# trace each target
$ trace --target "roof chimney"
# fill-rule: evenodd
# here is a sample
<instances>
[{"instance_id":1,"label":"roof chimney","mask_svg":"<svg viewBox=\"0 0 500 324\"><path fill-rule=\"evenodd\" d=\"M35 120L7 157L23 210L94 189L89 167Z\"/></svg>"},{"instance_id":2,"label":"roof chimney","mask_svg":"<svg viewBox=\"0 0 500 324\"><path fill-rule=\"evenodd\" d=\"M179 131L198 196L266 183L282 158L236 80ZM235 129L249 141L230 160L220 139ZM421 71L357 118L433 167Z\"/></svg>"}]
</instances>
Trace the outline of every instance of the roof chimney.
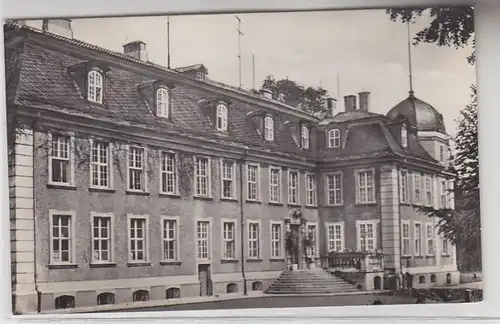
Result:
<instances>
[{"instance_id":1,"label":"roof chimney","mask_svg":"<svg viewBox=\"0 0 500 324\"><path fill-rule=\"evenodd\" d=\"M263 89L260 91L263 96L267 98L272 99L273 92L271 90L267 89Z\"/></svg>"},{"instance_id":2,"label":"roof chimney","mask_svg":"<svg viewBox=\"0 0 500 324\"><path fill-rule=\"evenodd\" d=\"M325 104L325 108L327 117L334 117L337 111L337 100L333 98L329 97L328 97L324 99Z\"/></svg>"},{"instance_id":3,"label":"roof chimney","mask_svg":"<svg viewBox=\"0 0 500 324\"><path fill-rule=\"evenodd\" d=\"M357 108L356 100L356 96L354 95L346 95L348 96L344 96L344 100L345 112L352 112L356 110Z\"/></svg>"},{"instance_id":4,"label":"roof chimney","mask_svg":"<svg viewBox=\"0 0 500 324\"><path fill-rule=\"evenodd\" d=\"M366 91L365 91L358 93L359 97L359 110L367 112L369 111L370 101L370 92Z\"/></svg>"},{"instance_id":5,"label":"roof chimney","mask_svg":"<svg viewBox=\"0 0 500 324\"><path fill-rule=\"evenodd\" d=\"M133 57L138 60L145 61L149 60L148 59L146 48L146 43L145 43L141 41L132 41L134 42L130 42L123 45L124 54Z\"/></svg>"},{"instance_id":6,"label":"roof chimney","mask_svg":"<svg viewBox=\"0 0 500 324\"><path fill-rule=\"evenodd\" d=\"M73 32L71 26L71 19L43 19L42 22L42 30L45 31L61 36L68 38L73 39Z\"/></svg>"}]
</instances>

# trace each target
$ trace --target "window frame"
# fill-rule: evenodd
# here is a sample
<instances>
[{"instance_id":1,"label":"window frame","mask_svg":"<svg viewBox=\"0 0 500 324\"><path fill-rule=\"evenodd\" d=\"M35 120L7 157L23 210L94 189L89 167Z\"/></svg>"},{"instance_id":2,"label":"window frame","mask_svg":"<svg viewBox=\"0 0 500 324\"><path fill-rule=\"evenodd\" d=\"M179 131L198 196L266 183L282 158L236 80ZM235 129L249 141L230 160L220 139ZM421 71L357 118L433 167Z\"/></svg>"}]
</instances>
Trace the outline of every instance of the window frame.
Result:
<instances>
[{"instance_id":1,"label":"window frame","mask_svg":"<svg viewBox=\"0 0 500 324\"><path fill-rule=\"evenodd\" d=\"M194 236L196 240L194 246L195 256L197 263L211 263L212 259L212 248L213 244L212 239L212 218L196 218L195 221L194 232L195 236ZM200 239L198 236L198 227L199 223L207 223L208 225L207 236L206 240L207 244L207 258L200 257L198 253L199 251L199 245ZM205 239L202 240L205 241Z\"/></svg>"},{"instance_id":2,"label":"window frame","mask_svg":"<svg viewBox=\"0 0 500 324\"><path fill-rule=\"evenodd\" d=\"M128 229L127 238L128 251L127 262L129 264L149 264L151 259L150 256L150 244L149 221L149 215L127 214L127 231ZM143 260L133 260L131 257L132 253L132 249L131 245L132 239L130 235L132 228L132 220L143 220L144 222L143 235L142 239L144 243L143 256L144 256Z\"/></svg>"},{"instance_id":3,"label":"window frame","mask_svg":"<svg viewBox=\"0 0 500 324\"><path fill-rule=\"evenodd\" d=\"M308 236L310 226L314 226L314 254L309 255L309 251L306 251L306 257L313 259L315 259L319 258L319 222L308 222L310 221L306 222L306 232Z\"/></svg>"},{"instance_id":4,"label":"window frame","mask_svg":"<svg viewBox=\"0 0 500 324\"><path fill-rule=\"evenodd\" d=\"M126 192L148 192L148 172L147 147L139 145L127 145L127 183L127 187ZM130 171L131 171L130 162L131 162L130 157L131 149L142 149L142 178L141 176L142 188L140 189L130 189L131 184ZM138 168L134 167L133 170L139 170Z\"/></svg>"},{"instance_id":5,"label":"window frame","mask_svg":"<svg viewBox=\"0 0 500 324\"><path fill-rule=\"evenodd\" d=\"M423 236L424 232L422 229L422 222L417 221L413 221L413 242L414 256L417 257L421 257L424 255L422 247ZM419 232L417 236L417 228L419 228ZM418 239L418 243L417 245L417 241Z\"/></svg>"},{"instance_id":6,"label":"window frame","mask_svg":"<svg viewBox=\"0 0 500 324\"><path fill-rule=\"evenodd\" d=\"M304 149L309 149L310 147L310 130L306 125L302 125L301 128L301 147Z\"/></svg>"},{"instance_id":7,"label":"window frame","mask_svg":"<svg viewBox=\"0 0 500 324\"><path fill-rule=\"evenodd\" d=\"M180 216L164 216L166 215L160 217L161 223L161 262L181 262L180 253L180 241L179 237L180 223ZM165 259L165 242L166 240L170 241L174 241L175 253L174 251L175 257L174 259ZM175 222L174 232L175 236L174 239L168 238L167 240L165 237L165 222L171 221Z\"/></svg>"},{"instance_id":8,"label":"window frame","mask_svg":"<svg viewBox=\"0 0 500 324\"><path fill-rule=\"evenodd\" d=\"M90 141L90 159L89 174L90 178L89 187L95 189L113 189L114 185L113 180L114 180L113 171L113 159L112 161L113 144L112 142L108 142L104 140L91 138ZM93 182L94 178L93 177L93 172L92 167L93 165L102 166L102 163L97 163L93 162L93 158L94 144L103 143L108 145L107 150L107 170L108 174L107 178L108 184L107 186L95 185Z\"/></svg>"},{"instance_id":9,"label":"window frame","mask_svg":"<svg viewBox=\"0 0 500 324\"><path fill-rule=\"evenodd\" d=\"M308 172L306 172L305 175L305 195L306 200L305 205L309 207L316 207L317 205L317 179L316 174ZM313 180L312 181L312 188L307 187L309 186L309 180L310 176ZM310 200L310 193L312 196L312 203Z\"/></svg>"},{"instance_id":10,"label":"window frame","mask_svg":"<svg viewBox=\"0 0 500 324\"><path fill-rule=\"evenodd\" d=\"M263 124L263 128L264 138L265 140L270 142L274 141L275 137L275 121L273 117L268 115L264 117Z\"/></svg>"},{"instance_id":11,"label":"window frame","mask_svg":"<svg viewBox=\"0 0 500 324\"><path fill-rule=\"evenodd\" d=\"M440 237L441 241L441 256L445 256L447 257L451 255L450 250L450 242L445 237L441 235ZM443 244L444 243L446 244Z\"/></svg>"},{"instance_id":12,"label":"window frame","mask_svg":"<svg viewBox=\"0 0 500 324\"><path fill-rule=\"evenodd\" d=\"M69 210L65 211L52 209L49 209L49 265L53 266L66 265L76 265L76 241L75 236L76 216L76 212ZM68 244L68 248L71 249L68 253L70 260L66 261L54 261L54 247L53 240L54 242L53 228L54 216L68 216L69 218L68 224L71 226L68 233L69 242Z\"/></svg>"},{"instance_id":13,"label":"window frame","mask_svg":"<svg viewBox=\"0 0 500 324\"><path fill-rule=\"evenodd\" d=\"M365 169L361 169L355 170L354 174L355 176L355 190L356 204L364 205L369 204L373 204L377 203L377 196L376 198L377 193L376 188L377 188L375 168L367 168ZM360 174L362 174L363 173L371 173L372 179L372 186L371 184L372 193L371 197L369 197L368 192L369 186L366 186L367 194L366 192L367 197L366 201L360 201L361 195Z\"/></svg>"},{"instance_id":14,"label":"window frame","mask_svg":"<svg viewBox=\"0 0 500 324\"><path fill-rule=\"evenodd\" d=\"M262 224L261 220L249 219L247 219L247 259L250 260L262 260ZM258 238L250 238L251 225L257 225L258 230L257 237ZM250 242L256 241L257 243L257 251L256 249L257 255L252 257L250 252L252 248Z\"/></svg>"},{"instance_id":15,"label":"window frame","mask_svg":"<svg viewBox=\"0 0 500 324\"><path fill-rule=\"evenodd\" d=\"M433 178L430 174L425 174L423 178L424 188L425 200L424 204L427 206L433 206L434 204L434 197L433 182ZM428 188L427 184L428 185L430 186Z\"/></svg>"},{"instance_id":16,"label":"window frame","mask_svg":"<svg viewBox=\"0 0 500 324\"><path fill-rule=\"evenodd\" d=\"M326 205L331 206L339 206L343 205L343 197L344 199L343 190L343 172L341 171L337 171L335 172L330 172L325 174L326 204ZM336 188L330 189L330 184L329 180L330 176L334 177L338 176L339 178L339 184L338 188ZM340 197L338 202L334 199L333 203L330 199L330 194L331 192L335 192L338 191L340 195L338 196Z\"/></svg>"},{"instance_id":17,"label":"window frame","mask_svg":"<svg viewBox=\"0 0 500 324\"><path fill-rule=\"evenodd\" d=\"M278 204L282 203L283 199L282 188L282 168L280 167L274 166L270 166L268 167L269 177L269 202ZM272 173L273 170L278 172L278 182L276 185L272 183L273 178ZM277 200L273 200L273 192L272 194L273 187L277 187Z\"/></svg>"},{"instance_id":18,"label":"window frame","mask_svg":"<svg viewBox=\"0 0 500 324\"><path fill-rule=\"evenodd\" d=\"M328 148L339 148L341 145L341 138L340 129L336 128L335 128L328 130L327 136L328 138Z\"/></svg>"},{"instance_id":19,"label":"window frame","mask_svg":"<svg viewBox=\"0 0 500 324\"><path fill-rule=\"evenodd\" d=\"M439 205L440 209L446 209L448 205L447 192L447 180L442 178L440 178L439 181Z\"/></svg>"},{"instance_id":20,"label":"window frame","mask_svg":"<svg viewBox=\"0 0 500 324\"><path fill-rule=\"evenodd\" d=\"M179 186L178 175L179 165L178 153L170 150L160 149L158 153L160 157L159 170L160 177L159 186L159 190L160 194L165 195L175 195L175 196L179 195ZM164 184L164 173L167 179L169 174L173 175L173 191L167 191L163 190ZM166 156L170 156L173 157L173 172L163 170L163 168ZM167 169L167 165L165 162L165 169Z\"/></svg>"},{"instance_id":21,"label":"window frame","mask_svg":"<svg viewBox=\"0 0 500 324\"><path fill-rule=\"evenodd\" d=\"M238 256L238 239L237 235L238 231L238 223L237 219L230 219L225 218L221 219L221 249L222 253L221 256L221 260L226 261L232 261L237 260ZM233 240L232 238L233 246L233 256L231 257L227 257L226 252L226 242L232 241L225 237L226 232L225 229L225 224L233 224Z\"/></svg>"},{"instance_id":22,"label":"window frame","mask_svg":"<svg viewBox=\"0 0 500 324\"><path fill-rule=\"evenodd\" d=\"M220 196L221 194L221 199L228 200L232 200L236 199L236 165L237 165L236 161L231 159L221 158L220 161L220 179L221 191ZM229 197L224 195L224 181L230 181L231 183L231 192ZM225 177L224 174L224 169L225 163L231 163L231 179Z\"/></svg>"},{"instance_id":23,"label":"window frame","mask_svg":"<svg viewBox=\"0 0 500 324\"><path fill-rule=\"evenodd\" d=\"M373 220L356 220L356 232L357 250L359 251L363 251L361 248L362 237L361 236L361 226L364 225L368 228L368 225L372 225L372 229L373 233L372 241L373 249L369 249L368 246L368 238L365 238L366 252L375 252L378 248L378 225L380 221L379 220L375 220L371 219Z\"/></svg>"},{"instance_id":24,"label":"window frame","mask_svg":"<svg viewBox=\"0 0 500 324\"><path fill-rule=\"evenodd\" d=\"M325 222L326 249L327 252L339 252L344 251L345 247L345 221L339 221L337 222ZM338 226L340 229L340 238L337 237L336 227ZM333 239L330 235L330 228L333 228ZM339 243L340 245L339 249L335 249ZM333 249L330 248L333 246Z\"/></svg>"},{"instance_id":25,"label":"window frame","mask_svg":"<svg viewBox=\"0 0 500 324\"><path fill-rule=\"evenodd\" d=\"M402 246L402 250L401 254L403 257L407 257L411 256L411 241L412 243L410 232L411 234L411 230L410 221L408 220L402 220L401 223L401 232ZM408 245L407 247L407 251L405 251L405 242L406 240ZM407 236L405 236L405 225L407 228Z\"/></svg>"},{"instance_id":26,"label":"window frame","mask_svg":"<svg viewBox=\"0 0 500 324\"><path fill-rule=\"evenodd\" d=\"M300 179L299 181L300 174L298 170L291 170L289 169L287 173L287 197L288 205L300 205L300 196L299 192L300 188ZM291 187L291 183L292 179L291 177L292 173L296 175L296 180L295 187ZM295 198L295 201L292 201L292 198ZM293 195L292 196L294 190L295 194Z\"/></svg>"},{"instance_id":27,"label":"window frame","mask_svg":"<svg viewBox=\"0 0 500 324\"><path fill-rule=\"evenodd\" d=\"M104 98L104 73L94 68L88 71L86 77L87 91L86 95L87 101L99 104L103 104ZM95 75L94 78L95 82L93 84L91 81L91 75ZM97 96L97 89L100 89L100 94L101 95ZM94 92L94 96L91 96L91 88ZM100 82L96 82L99 78Z\"/></svg>"},{"instance_id":28,"label":"window frame","mask_svg":"<svg viewBox=\"0 0 500 324\"><path fill-rule=\"evenodd\" d=\"M261 200L260 169L260 163L248 162L246 164L246 182L246 200L249 201L254 202L258 202ZM255 167L256 169L256 181L254 182L250 182L249 177L249 171L251 167ZM255 199L250 197L250 192L249 187L250 183L255 183L256 189L256 195Z\"/></svg>"},{"instance_id":29,"label":"window frame","mask_svg":"<svg viewBox=\"0 0 500 324\"><path fill-rule=\"evenodd\" d=\"M405 123L401 127L401 146L404 148L408 148L408 129Z\"/></svg>"},{"instance_id":30,"label":"window frame","mask_svg":"<svg viewBox=\"0 0 500 324\"><path fill-rule=\"evenodd\" d=\"M193 181L194 186L193 195L194 197L207 198L212 198L212 167L211 158L207 156L199 155L197 155L193 157L194 165L194 173L195 181ZM206 194L201 193L198 193L198 183L199 179L198 170L198 160L206 160L207 162L207 171L205 177L207 181Z\"/></svg>"},{"instance_id":31,"label":"window frame","mask_svg":"<svg viewBox=\"0 0 500 324\"><path fill-rule=\"evenodd\" d=\"M220 102L216 104L215 111L215 126L217 131L223 132L227 132L228 130L228 107L226 103ZM221 121L219 125L219 117ZM219 108L224 108L220 110ZM218 113L221 112L221 115Z\"/></svg>"},{"instance_id":32,"label":"window frame","mask_svg":"<svg viewBox=\"0 0 500 324\"><path fill-rule=\"evenodd\" d=\"M115 253L115 218L114 213L105 213L91 212L91 264L114 264L116 256ZM108 230L109 242L108 241L109 249L109 260L105 261L101 260L96 260L95 257L94 240L96 239L94 231L94 220L97 218L109 218L109 226Z\"/></svg>"},{"instance_id":33,"label":"window frame","mask_svg":"<svg viewBox=\"0 0 500 324\"><path fill-rule=\"evenodd\" d=\"M436 252L435 228L433 223L431 222L427 222L426 225L425 235L426 241L426 245L425 243L426 249L426 255L429 256L435 256ZM430 241L431 243L432 241L432 251L430 251L429 246Z\"/></svg>"},{"instance_id":34,"label":"window frame","mask_svg":"<svg viewBox=\"0 0 500 324\"><path fill-rule=\"evenodd\" d=\"M281 260L285 258L285 225L284 221L275 221L271 220L269 223L270 243L270 259L273 260ZM280 231L280 235L279 240L276 240L274 236L273 227L277 225L279 225ZM279 249L279 254L275 255L274 253L275 249L274 243L278 241Z\"/></svg>"},{"instance_id":35,"label":"window frame","mask_svg":"<svg viewBox=\"0 0 500 324\"><path fill-rule=\"evenodd\" d=\"M440 143L439 144L439 153L438 151L439 157L439 163L440 161L443 165L446 161L446 148L444 144Z\"/></svg>"},{"instance_id":36,"label":"window frame","mask_svg":"<svg viewBox=\"0 0 500 324\"><path fill-rule=\"evenodd\" d=\"M409 171L405 169L401 169L399 173L400 202L400 203L404 204L408 204L410 203L409 194L409 175Z\"/></svg>"},{"instance_id":37,"label":"window frame","mask_svg":"<svg viewBox=\"0 0 500 324\"><path fill-rule=\"evenodd\" d=\"M412 174L412 183L413 199L413 203L414 205L418 205L422 203L422 188L421 184L422 178L422 174L419 172L414 171ZM418 190L418 195L417 193Z\"/></svg>"},{"instance_id":38,"label":"window frame","mask_svg":"<svg viewBox=\"0 0 500 324\"><path fill-rule=\"evenodd\" d=\"M49 132L48 135L49 146L48 147L48 184L63 187L70 187L74 186L75 182L75 170L74 166L75 162L74 150L75 144L75 137L73 133L55 132ZM67 160L57 157L52 156L53 147L52 149L54 137L64 137L68 139L68 159L67 157L68 165L68 182L59 182L53 181L53 174L52 161L55 157L56 160Z\"/></svg>"},{"instance_id":39,"label":"window frame","mask_svg":"<svg viewBox=\"0 0 500 324\"><path fill-rule=\"evenodd\" d=\"M156 115L157 117L166 118L170 118L171 112L171 93L170 89L169 89L165 87L160 87L156 89L155 94L155 103ZM159 100L159 93L163 93L164 98L161 100ZM165 106L160 106L160 104L164 105Z\"/></svg>"}]
</instances>

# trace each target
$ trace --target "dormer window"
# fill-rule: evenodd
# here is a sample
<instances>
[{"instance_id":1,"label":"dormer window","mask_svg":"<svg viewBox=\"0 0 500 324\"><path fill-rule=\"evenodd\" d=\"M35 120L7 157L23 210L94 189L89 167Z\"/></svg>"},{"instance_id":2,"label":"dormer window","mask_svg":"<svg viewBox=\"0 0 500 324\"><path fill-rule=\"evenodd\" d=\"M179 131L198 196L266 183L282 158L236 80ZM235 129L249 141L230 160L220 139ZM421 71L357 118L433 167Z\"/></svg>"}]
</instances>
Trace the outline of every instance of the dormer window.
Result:
<instances>
[{"instance_id":1,"label":"dormer window","mask_svg":"<svg viewBox=\"0 0 500 324\"><path fill-rule=\"evenodd\" d=\"M220 131L227 132L228 128L228 113L227 106L224 104L220 103L217 105L216 112L216 127L218 131Z\"/></svg>"},{"instance_id":2,"label":"dormer window","mask_svg":"<svg viewBox=\"0 0 500 324\"><path fill-rule=\"evenodd\" d=\"M336 148L340 147L341 142L340 139L340 133L339 129L331 129L328 133L328 138L329 148Z\"/></svg>"},{"instance_id":3,"label":"dormer window","mask_svg":"<svg viewBox=\"0 0 500 324\"><path fill-rule=\"evenodd\" d=\"M88 100L94 102L99 103L101 104L103 100L103 79L102 75L99 71L93 70L91 70L88 74L88 85L87 94Z\"/></svg>"},{"instance_id":4,"label":"dormer window","mask_svg":"<svg viewBox=\"0 0 500 324\"><path fill-rule=\"evenodd\" d=\"M167 118L169 117L170 103L169 96L169 92L166 88L161 88L156 91L156 113L158 117L162 117Z\"/></svg>"},{"instance_id":5,"label":"dormer window","mask_svg":"<svg viewBox=\"0 0 500 324\"><path fill-rule=\"evenodd\" d=\"M406 125L402 125L401 130L401 144L403 148L407 148L408 146L408 131Z\"/></svg>"},{"instance_id":6,"label":"dormer window","mask_svg":"<svg viewBox=\"0 0 500 324\"><path fill-rule=\"evenodd\" d=\"M301 129L301 142L302 148L307 149L309 148L310 140L309 132L309 128L305 126L302 126Z\"/></svg>"},{"instance_id":7,"label":"dormer window","mask_svg":"<svg viewBox=\"0 0 500 324\"><path fill-rule=\"evenodd\" d=\"M202 81L205 79L205 73L203 72L197 72L196 75L196 79Z\"/></svg>"},{"instance_id":8,"label":"dormer window","mask_svg":"<svg viewBox=\"0 0 500 324\"><path fill-rule=\"evenodd\" d=\"M264 136L265 140L269 141L273 141L274 139L274 121L272 117L268 116L267 115L264 119Z\"/></svg>"}]
</instances>

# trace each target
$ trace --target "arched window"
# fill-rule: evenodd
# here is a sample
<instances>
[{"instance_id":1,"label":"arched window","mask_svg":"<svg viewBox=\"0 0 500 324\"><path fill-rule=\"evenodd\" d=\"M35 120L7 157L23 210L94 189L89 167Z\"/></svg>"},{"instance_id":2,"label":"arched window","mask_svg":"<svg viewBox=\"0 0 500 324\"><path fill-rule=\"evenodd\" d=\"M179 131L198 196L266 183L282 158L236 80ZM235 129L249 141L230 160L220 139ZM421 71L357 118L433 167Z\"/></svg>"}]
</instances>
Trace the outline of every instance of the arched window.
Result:
<instances>
[{"instance_id":1,"label":"arched window","mask_svg":"<svg viewBox=\"0 0 500 324\"><path fill-rule=\"evenodd\" d=\"M420 277L419 275L419 284L425 284L425 276L421 275Z\"/></svg>"},{"instance_id":2,"label":"arched window","mask_svg":"<svg viewBox=\"0 0 500 324\"><path fill-rule=\"evenodd\" d=\"M382 289L382 280L380 276L375 276L374 279L374 288L375 290L379 290Z\"/></svg>"},{"instance_id":3,"label":"arched window","mask_svg":"<svg viewBox=\"0 0 500 324\"><path fill-rule=\"evenodd\" d=\"M341 144L340 137L340 131L337 129L333 129L328 132L328 138L329 148L336 148L340 147L340 142Z\"/></svg>"},{"instance_id":4,"label":"arched window","mask_svg":"<svg viewBox=\"0 0 500 324\"><path fill-rule=\"evenodd\" d=\"M446 284L450 285L451 283L451 274L449 273L447 273L446 278Z\"/></svg>"},{"instance_id":5,"label":"arched window","mask_svg":"<svg viewBox=\"0 0 500 324\"><path fill-rule=\"evenodd\" d=\"M97 296L97 305L101 305L114 304L115 302L115 296L113 293L105 292L106 293L102 293Z\"/></svg>"},{"instance_id":6,"label":"arched window","mask_svg":"<svg viewBox=\"0 0 500 324\"><path fill-rule=\"evenodd\" d=\"M222 104L218 104L217 106L216 117L216 126L217 130L222 131L227 131L228 127L228 113L226 105Z\"/></svg>"},{"instance_id":7,"label":"arched window","mask_svg":"<svg viewBox=\"0 0 500 324\"><path fill-rule=\"evenodd\" d=\"M180 289L175 287L173 287L166 290L166 299L180 298Z\"/></svg>"},{"instance_id":8,"label":"arched window","mask_svg":"<svg viewBox=\"0 0 500 324\"><path fill-rule=\"evenodd\" d=\"M407 148L408 146L408 134L406 125L402 125L401 130L401 144L403 148Z\"/></svg>"},{"instance_id":9,"label":"arched window","mask_svg":"<svg viewBox=\"0 0 500 324\"><path fill-rule=\"evenodd\" d=\"M170 103L169 98L169 94L168 90L164 88L161 88L157 90L156 95L156 100L157 116L167 118L169 117L169 107Z\"/></svg>"},{"instance_id":10,"label":"arched window","mask_svg":"<svg viewBox=\"0 0 500 324\"><path fill-rule=\"evenodd\" d=\"M138 290L133 293L133 301L148 301L149 299L149 292L146 290Z\"/></svg>"},{"instance_id":11,"label":"arched window","mask_svg":"<svg viewBox=\"0 0 500 324\"><path fill-rule=\"evenodd\" d=\"M95 70L93 70L88 73L88 100L94 102L98 103L102 103L103 95L103 81L102 74Z\"/></svg>"},{"instance_id":12,"label":"arched window","mask_svg":"<svg viewBox=\"0 0 500 324\"><path fill-rule=\"evenodd\" d=\"M74 308L75 306L75 300L74 296L67 295L63 295L58 297L55 299L55 309L59 309Z\"/></svg>"},{"instance_id":13,"label":"arched window","mask_svg":"<svg viewBox=\"0 0 500 324\"><path fill-rule=\"evenodd\" d=\"M430 278L431 283L436 283L436 275L432 274Z\"/></svg>"},{"instance_id":14,"label":"arched window","mask_svg":"<svg viewBox=\"0 0 500 324\"><path fill-rule=\"evenodd\" d=\"M309 132L309 128L305 127L307 126L302 126L301 129L301 142L302 148L307 149L309 148L310 141Z\"/></svg>"},{"instance_id":15,"label":"arched window","mask_svg":"<svg viewBox=\"0 0 500 324\"><path fill-rule=\"evenodd\" d=\"M227 285L227 293L236 293L238 290L237 284L235 283L231 283Z\"/></svg>"},{"instance_id":16,"label":"arched window","mask_svg":"<svg viewBox=\"0 0 500 324\"><path fill-rule=\"evenodd\" d=\"M256 281L252 283L252 291L259 291L263 290L263 287L262 282L258 281Z\"/></svg>"},{"instance_id":17,"label":"arched window","mask_svg":"<svg viewBox=\"0 0 500 324\"><path fill-rule=\"evenodd\" d=\"M274 139L274 120L269 116L268 116L264 118L264 136L265 140L269 141L273 141Z\"/></svg>"}]
</instances>

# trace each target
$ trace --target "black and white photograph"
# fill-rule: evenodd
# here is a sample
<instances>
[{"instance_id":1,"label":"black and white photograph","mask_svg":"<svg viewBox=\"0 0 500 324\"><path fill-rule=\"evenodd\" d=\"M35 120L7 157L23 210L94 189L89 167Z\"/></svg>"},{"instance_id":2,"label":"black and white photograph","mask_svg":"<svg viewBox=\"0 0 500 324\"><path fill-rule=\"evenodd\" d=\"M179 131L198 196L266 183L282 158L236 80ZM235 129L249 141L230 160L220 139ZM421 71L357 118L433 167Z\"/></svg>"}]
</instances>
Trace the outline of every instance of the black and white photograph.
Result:
<instances>
[{"instance_id":1,"label":"black and white photograph","mask_svg":"<svg viewBox=\"0 0 500 324\"><path fill-rule=\"evenodd\" d=\"M445 303L475 303L483 300L474 24L473 7L439 7L323 11L171 15L135 17L14 19L4 22L4 43L9 183L12 311L14 315L128 312Z\"/></svg>"}]
</instances>

